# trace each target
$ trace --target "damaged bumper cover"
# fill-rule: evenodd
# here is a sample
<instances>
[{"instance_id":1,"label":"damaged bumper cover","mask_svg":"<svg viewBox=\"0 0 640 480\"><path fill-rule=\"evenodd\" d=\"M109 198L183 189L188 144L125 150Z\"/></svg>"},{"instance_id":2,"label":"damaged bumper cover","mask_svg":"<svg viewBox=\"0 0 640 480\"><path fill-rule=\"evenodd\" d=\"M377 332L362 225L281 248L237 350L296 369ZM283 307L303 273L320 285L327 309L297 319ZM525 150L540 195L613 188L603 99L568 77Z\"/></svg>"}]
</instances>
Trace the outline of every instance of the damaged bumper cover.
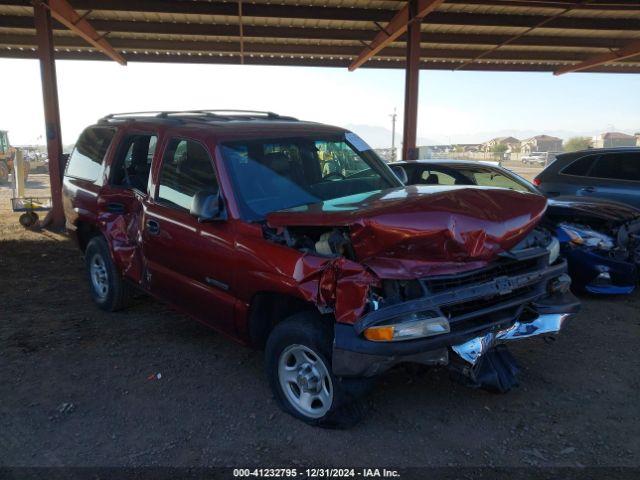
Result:
<instances>
[{"instance_id":1,"label":"damaged bumper cover","mask_svg":"<svg viewBox=\"0 0 640 480\"><path fill-rule=\"evenodd\" d=\"M410 362L432 365L447 365L452 361L451 354L472 367L490 349L499 344L535 336L551 336L557 334L569 318L579 310L579 301L565 288L557 289L558 282L566 282L566 263L562 260L551 266L547 265L548 255L539 253L527 259L519 259L453 277L434 277L422 280L425 292L421 298L396 304L373 311L363 317L354 325L336 324L333 357L333 372L341 376L374 376L399 363ZM450 331L443 334L411 340L392 342L368 341L362 334L367 328L409 315L424 312L449 319Z\"/></svg>"}]
</instances>

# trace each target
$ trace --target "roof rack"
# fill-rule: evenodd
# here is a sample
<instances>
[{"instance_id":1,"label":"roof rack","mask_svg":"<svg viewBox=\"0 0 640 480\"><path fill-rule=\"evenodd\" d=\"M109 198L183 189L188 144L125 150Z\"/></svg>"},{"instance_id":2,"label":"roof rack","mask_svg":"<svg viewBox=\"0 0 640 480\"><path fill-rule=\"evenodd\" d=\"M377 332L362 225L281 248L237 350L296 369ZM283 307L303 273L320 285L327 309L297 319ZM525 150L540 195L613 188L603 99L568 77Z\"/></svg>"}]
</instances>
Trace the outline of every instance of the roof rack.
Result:
<instances>
[{"instance_id":1,"label":"roof rack","mask_svg":"<svg viewBox=\"0 0 640 480\"><path fill-rule=\"evenodd\" d=\"M183 121L220 121L243 120L277 120L298 121L296 118L288 116L282 116L273 112L263 111L241 110L180 110L176 111L149 111L137 112L115 113L107 115L99 120L99 123L106 123L118 121L152 120L154 119Z\"/></svg>"}]
</instances>

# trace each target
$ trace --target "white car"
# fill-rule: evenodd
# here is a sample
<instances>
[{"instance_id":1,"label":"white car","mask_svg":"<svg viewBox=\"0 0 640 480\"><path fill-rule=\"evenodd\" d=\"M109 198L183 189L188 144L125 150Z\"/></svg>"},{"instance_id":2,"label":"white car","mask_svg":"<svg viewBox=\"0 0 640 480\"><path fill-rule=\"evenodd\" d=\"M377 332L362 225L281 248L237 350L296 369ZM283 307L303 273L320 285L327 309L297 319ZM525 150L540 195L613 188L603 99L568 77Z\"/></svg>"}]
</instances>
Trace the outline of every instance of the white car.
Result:
<instances>
[{"instance_id":1,"label":"white car","mask_svg":"<svg viewBox=\"0 0 640 480\"><path fill-rule=\"evenodd\" d=\"M532 164L545 166L547 164L548 154L547 152L532 152L528 155L522 156L521 160L523 164L532 165Z\"/></svg>"}]
</instances>

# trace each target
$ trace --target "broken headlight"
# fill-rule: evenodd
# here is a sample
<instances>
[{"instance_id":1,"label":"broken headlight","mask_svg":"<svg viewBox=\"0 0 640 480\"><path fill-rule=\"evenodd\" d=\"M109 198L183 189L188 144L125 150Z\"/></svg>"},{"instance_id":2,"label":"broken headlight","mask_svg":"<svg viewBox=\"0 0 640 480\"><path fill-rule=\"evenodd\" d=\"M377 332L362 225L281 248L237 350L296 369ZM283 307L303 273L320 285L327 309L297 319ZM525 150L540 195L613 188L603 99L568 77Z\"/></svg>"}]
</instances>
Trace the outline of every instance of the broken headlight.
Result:
<instances>
[{"instance_id":1,"label":"broken headlight","mask_svg":"<svg viewBox=\"0 0 640 480\"><path fill-rule=\"evenodd\" d=\"M581 245L598 248L602 250L610 250L615 246L614 241L612 238L602 233L580 226L568 224L558 224L559 233L564 234L573 245Z\"/></svg>"},{"instance_id":2,"label":"broken headlight","mask_svg":"<svg viewBox=\"0 0 640 480\"><path fill-rule=\"evenodd\" d=\"M371 341L387 342L396 341L409 340L443 334L450 332L450 326L448 320L443 317L435 317L427 312L419 312L400 317L391 321L397 323L392 323L370 327L364 331L364 337Z\"/></svg>"},{"instance_id":3,"label":"broken headlight","mask_svg":"<svg viewBox=\"0 0 640 480\"><path fill-rule=\"evenodd\" d=\"M551 265L559 258L560 252L560 244L558 240L555 236L552 236L551 240L546 248L549 253L548 264Z\"/></svg>"}]
</instances>

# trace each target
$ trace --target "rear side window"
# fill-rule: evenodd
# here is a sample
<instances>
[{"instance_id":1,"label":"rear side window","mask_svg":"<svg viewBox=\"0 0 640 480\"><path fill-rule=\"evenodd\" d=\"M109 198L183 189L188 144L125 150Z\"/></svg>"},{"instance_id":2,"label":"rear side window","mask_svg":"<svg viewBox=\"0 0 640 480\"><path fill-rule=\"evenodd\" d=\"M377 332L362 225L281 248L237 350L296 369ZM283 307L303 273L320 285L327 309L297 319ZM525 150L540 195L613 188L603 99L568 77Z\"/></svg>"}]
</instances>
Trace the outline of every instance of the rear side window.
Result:
<instances>
[{"instance_id":1,"label":"rear side window","mask_svg":"<svg viewBox=\"0 0 640 480\"><path fill-rule=\"evenodd\" d=\"M517 191L526 192L531 192L526 187L512 179L498 172L473 172L474 179L477 185L500 188L506 188Z\"/></svg>"},{"instance_id":2,"label":"rear side window","mask_svg":"<svg viewBox=\"0 0 640 480\"><path fill-rule=\"evenodd\" d=\"M85 130L80 137L69 159L66 171L67 176L93 181L97 180L102 167L102 162L115 133L115 129L100 127L92 127Z\"/></svg>"},{"instance_id":3,"label":"rear side window","mask_svg":"<svg viewBox=\"0 0 640 480\"><path fill-rule=\"evenodd\" d=\"M205 190L214 193L218 191L218 184L210 156L203 145L195 141L180 139L172 139L164 152L159 180L158 201L169 206L188 211L191 207L192 200L197 191Z\"/></svg>"},{"instance_id":4,"label":"rear side window","mask_svg":"<svg viewBox=\"0 0 640 480\"><path fill-rule=\"evenodd\" d=\"M423 170L418 183L422 184L443 185L455 185L455 178L445 173L438 171L427 170Z\"/></svg>"},{"instance_id":5,"label":"rear side window","mask_svg":"<svg viewBox=\"0 0 640 480\"><path fill-rule=\"evenodd\" d=\"M590 177L622 180L635 181L640 181L640 155L633 153L623 153L619 154L605 154L600 157L589 173Z\"/></svg>"},{"instance_id":6,"label":"rear side window","mask_svg":"<svg viewBox=\"0 0 640 480\"><path fill-rule=\"evenodd\" d=\"M576 160L570 164L561 171L562 174L578 176L586 176L589 170L596 160L597 156L593 155L582 157Z\"/></svg>"}]
</instances>

